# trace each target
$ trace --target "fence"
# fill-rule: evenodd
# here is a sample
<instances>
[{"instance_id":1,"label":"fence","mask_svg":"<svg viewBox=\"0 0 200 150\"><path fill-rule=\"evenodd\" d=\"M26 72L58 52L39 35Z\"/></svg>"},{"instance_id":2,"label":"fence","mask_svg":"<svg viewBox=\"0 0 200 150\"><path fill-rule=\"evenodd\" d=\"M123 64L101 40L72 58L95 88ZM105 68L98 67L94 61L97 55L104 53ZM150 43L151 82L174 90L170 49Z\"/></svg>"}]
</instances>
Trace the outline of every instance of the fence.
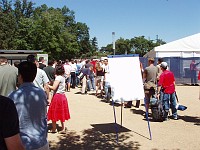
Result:
<instances>
[{"instance_id":1,"label":"fence","mask_svg":"<svg viewBox=\"0 0 200 150\"><path fill-rule=\"evenodd\" d=\"M200 61L200 57L181 58L179 57L167 57L163 58L163 60L168 63L169 69L171 71L174 73L176 81L176 84L190 85L191 84L191 80L190 63L193 61L191 60L195 60L195 63L199 63ZM143 57L140 57L140 60L143 65L144 68L148 66L148 59ZM198 66L197 64L196 78L198 82L198 73L200 69L200 64ZM155 58L155 65L156 65L158 58Z\"/></svg>"}]
</instances>

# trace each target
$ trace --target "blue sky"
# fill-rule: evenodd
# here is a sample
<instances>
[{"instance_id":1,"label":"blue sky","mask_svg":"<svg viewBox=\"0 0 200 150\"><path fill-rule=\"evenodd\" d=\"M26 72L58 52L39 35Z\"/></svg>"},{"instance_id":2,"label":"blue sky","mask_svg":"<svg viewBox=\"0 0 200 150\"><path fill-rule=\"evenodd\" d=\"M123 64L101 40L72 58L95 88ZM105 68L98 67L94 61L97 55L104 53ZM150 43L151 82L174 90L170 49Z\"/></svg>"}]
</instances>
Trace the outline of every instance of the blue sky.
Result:
<instances>
[{"instance_id":1,"label":"blue sky","mask_svg":"<svg viewBox=\"0 0 200 150\"><path fill-rule=\"evenodd\" d=\"M144 36L148 39L155 40L158 34L158 38L163 40L169 42L183 38L190 35L195 34L200 32L200 0L32 0L37 6L42 4L46 4L47 6L57 8L57 7L61 8L65 5L71 10L75 11L75 20L78 22L86 23L90 30L90 38L97 37L98 43L99 48L108 44L112 44L112 32L115 32L115 39L119 39L121 37L125 39L130 39L139 36Z\"/></svg>"}]
</instances>

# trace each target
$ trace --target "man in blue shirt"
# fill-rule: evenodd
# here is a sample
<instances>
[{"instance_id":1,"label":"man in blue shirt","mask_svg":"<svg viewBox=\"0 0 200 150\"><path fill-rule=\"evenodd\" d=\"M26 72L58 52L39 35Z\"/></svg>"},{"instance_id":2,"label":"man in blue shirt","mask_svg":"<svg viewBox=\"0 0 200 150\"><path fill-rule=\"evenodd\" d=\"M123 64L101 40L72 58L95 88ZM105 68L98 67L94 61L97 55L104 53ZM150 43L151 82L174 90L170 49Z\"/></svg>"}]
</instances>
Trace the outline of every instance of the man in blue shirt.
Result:
<instances>
[{"instance_id":1,"label":"man in blue shirt","mask_svg":"<svg viewBox=\"0 0 200 150\"><path fill-rule=\"evenodd\" d=\"M14 102L16 106L18 114L19 120L20 134L21 138L26 150L39 149L48 150L49 148L47 140L47 124L46 113L47 101L47 97L45 93L42 89L37 87L33 84L33 80L34 80L37 72L37 68L35 64L34 63L25 61L25 62L20 63L18 69L19 73L18 77L18 81L20 85L18 89L10 94L9 96Z\"/></svg>"},{"instance_id":2,"label":"man in blue shirt","mask_svg":"<svg viewBox=\"0 0 200 150\"><path fill-rule=\"evenodd\" d=\"M82 89L81 93L84 94L88 93L87 92L87 80L89 80L89 77L92 73L93 66L92 65L88 68L83 68L81 72L83 77L81 81L82 81Z\"/></svg>"}]
</instances>

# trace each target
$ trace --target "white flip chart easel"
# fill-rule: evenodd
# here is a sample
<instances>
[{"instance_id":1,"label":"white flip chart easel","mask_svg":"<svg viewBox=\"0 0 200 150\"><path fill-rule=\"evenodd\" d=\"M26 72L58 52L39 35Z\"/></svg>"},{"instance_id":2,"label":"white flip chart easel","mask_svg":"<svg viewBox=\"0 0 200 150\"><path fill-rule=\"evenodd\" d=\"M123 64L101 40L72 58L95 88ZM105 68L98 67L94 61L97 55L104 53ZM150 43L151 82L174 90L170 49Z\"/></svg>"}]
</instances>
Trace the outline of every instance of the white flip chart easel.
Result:
<instances>
[{"instance_id":1,"label":"white flip chart easel","mask_svg":"<svg viewBox=\"0 0 200 150\"><path fill-rule=\"evenodd\" d=\"M126 101L128 101L139 100L144 99L145 95L144 94L143 82L141 74L139 56L135 54L131 54L133 55L112 55L108 56L109 67L110 75L110 80L111 92L113 107L115 123L116 124L116 119L114 103L119 102L121 102L121 127L122 125L122 103ZM149 133L150 135L150 139L152 139L151 134L150 126L148 117L146 117L148 122ZM117 140L118 142L118 132L117 125L116 126ZM148 112L146 110L146 116L148 116ZM146 103L145 106L146 108Z\"/></svg>"}]
</instances>

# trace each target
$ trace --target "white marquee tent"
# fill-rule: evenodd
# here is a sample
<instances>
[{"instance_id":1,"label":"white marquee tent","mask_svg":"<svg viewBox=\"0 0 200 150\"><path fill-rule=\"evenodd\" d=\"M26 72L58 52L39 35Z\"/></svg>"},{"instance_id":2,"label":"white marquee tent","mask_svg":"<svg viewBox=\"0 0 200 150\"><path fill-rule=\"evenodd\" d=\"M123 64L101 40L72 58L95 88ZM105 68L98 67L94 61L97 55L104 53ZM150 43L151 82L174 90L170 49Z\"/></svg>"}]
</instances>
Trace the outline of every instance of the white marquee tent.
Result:
<instances>
[{"instance_id":1,"label":"white marquee tent","mask_svg":"<svg viewBox=\"0 0 200 150\"><path fill-rule=\"evenodd\" d=\"M163 45L155 47L155 48L143 56L146 57L180 57L184 58L191 57L200 57L200 33L199 33L174 41L173 41Z\"/></svg>"}]
</instances>

